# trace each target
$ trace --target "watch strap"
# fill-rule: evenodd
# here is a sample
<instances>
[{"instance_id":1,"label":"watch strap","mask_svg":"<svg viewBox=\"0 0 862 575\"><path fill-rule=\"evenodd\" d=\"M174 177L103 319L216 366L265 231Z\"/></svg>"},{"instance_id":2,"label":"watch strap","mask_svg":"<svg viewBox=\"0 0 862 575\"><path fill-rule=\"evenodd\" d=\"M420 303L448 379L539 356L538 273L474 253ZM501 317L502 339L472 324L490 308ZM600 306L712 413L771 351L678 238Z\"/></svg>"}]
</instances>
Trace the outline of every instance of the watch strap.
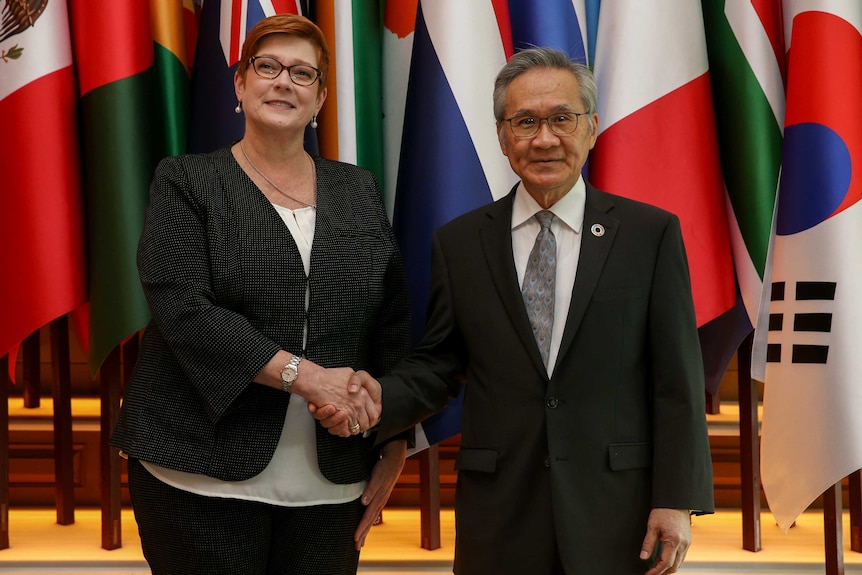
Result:
<instances>
[{"instance_id":1,"label":"watch strap","mask_svg":"<svg viewBox=\"0 0 862 575\"><path fill-rule=\"evenodd\" d=\"M282 390L287 393L290 393L293 384L298 377L298 367L303 358L299 354L294 354L290 361L283 369L281 373L282 385ZM292 378L285 377L285 371L290 370L294 373Z\"/></svg>"}]
</instances>

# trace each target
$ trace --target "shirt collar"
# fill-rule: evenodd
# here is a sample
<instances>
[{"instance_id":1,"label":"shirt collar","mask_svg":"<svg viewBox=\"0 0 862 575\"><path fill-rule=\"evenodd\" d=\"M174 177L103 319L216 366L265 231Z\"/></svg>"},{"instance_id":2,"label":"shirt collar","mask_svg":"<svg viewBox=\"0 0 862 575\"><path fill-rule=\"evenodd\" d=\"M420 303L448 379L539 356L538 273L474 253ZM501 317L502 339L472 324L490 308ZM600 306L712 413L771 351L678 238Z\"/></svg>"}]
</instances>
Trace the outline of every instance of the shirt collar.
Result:
<instances>
[{"instance_id":1,"label":"shirt collar","mask_svg":"<svg viewBox=\"0 0 862 575\"><path fill-rule=\"evenodd\" d=\"M586 189L585 181L581 175L569 192L548 209L561 221L576 233L580 234L583 224L585 207ZM513 204L512 225L513 230L522 226L538 212L543 209L525 189L523 182L519 182Z\"/></svg>"}]
</instances>

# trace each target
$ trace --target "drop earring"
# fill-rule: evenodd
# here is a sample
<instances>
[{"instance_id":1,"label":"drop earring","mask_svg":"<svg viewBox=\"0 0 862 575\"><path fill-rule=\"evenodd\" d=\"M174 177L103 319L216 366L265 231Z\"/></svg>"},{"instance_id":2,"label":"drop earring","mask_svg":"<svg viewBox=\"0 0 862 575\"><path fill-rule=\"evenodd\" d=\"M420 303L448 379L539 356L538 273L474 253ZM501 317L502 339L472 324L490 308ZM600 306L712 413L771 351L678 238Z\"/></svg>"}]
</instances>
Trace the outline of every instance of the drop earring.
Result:
<instances>
[{"instance_id":1,"label":"drop earring","mask_svg":"<svg viewBox=\"0 0 862 575\"><path fill-rule=\"evenodd\" d=\"M242 102L240 101L238 101L238 103L234 110L234 111L236 114L240 114L242 111Z\"/></svg>"},{"instance_id":2,"label":"drop earring","mask_svg":"<svg viewBox=\"0 0 862 575\"><path fill-rule=\"evenodd\" d=\"M316 129L318 126L317 117L318 116L314 115L311 120L310 124L311 128Z\"/></svg>"}]
</instances>

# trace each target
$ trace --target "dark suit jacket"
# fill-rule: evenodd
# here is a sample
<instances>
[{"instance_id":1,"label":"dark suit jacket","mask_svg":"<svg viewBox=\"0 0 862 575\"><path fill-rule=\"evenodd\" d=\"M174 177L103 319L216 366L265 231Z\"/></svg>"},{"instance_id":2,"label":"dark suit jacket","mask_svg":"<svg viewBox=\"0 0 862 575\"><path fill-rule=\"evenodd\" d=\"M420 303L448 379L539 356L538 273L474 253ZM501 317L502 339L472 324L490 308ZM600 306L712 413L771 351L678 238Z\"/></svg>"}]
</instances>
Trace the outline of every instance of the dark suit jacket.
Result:
<instances>
[{"instance_id":1,"label":"dark suit jacket","mask_svg":"<svg viewBox=\"0 0 862 575\"><path fill-rule=\"evenodd\" d=\"M227 148L211 154L174 157L163 160L155 173L146 222L138 250L138 268L153 318L144 335L139 358L111 442L131 456L171 468L208 475L225 480L243 480L258 474L272 458L287 411L289 395L251 381L279 349L301 353L306 279L296 243L276 211L234 160ZM347 366L383 374L408 352L409 344L409 304L402 262L379 192L379 185L370 173L351 165L316 158L318 191L316 224L310 264L307 358L325 367ZM365 480L374 461L370 443L358 436L347 439L331 436L318 424L318 459L323 474L336 484Z\"/></svg>"},{"instance_id":2,"label":"dark suit jacket","mask_svg":"<svg viewBox=\"0 0 862 575\"><path fill-rule=\"evenodd\" d=\"M529 325L512 256L511 221L513 194L461 217L439 229L434 236L429 307L425 338L416 352L381 380L384 388L381 437L396 432L432 413L459 391L459 374L465 374L461 447L457 460L455 572L460 575L545 573L556 542L568 573L623 575L647 570L638 557L651 507L713 510L712 470L704 411L704 379L687 265L678 218L654 207L604 193L588 185L581 251L570 308L554 375L549 381ZM605 228L602 236L590 232L595 223Z\"/></svg>"}]
</instances>

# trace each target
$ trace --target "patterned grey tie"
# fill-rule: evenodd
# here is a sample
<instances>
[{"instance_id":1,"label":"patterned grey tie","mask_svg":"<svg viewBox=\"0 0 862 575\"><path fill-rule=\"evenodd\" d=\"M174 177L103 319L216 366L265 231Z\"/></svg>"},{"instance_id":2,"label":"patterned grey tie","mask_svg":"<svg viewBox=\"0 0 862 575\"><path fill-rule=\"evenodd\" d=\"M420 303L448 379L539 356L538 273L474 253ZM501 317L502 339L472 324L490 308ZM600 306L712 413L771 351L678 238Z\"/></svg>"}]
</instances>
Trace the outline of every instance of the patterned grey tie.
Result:
<instances>
[{"instance_id":1,"label":"patterned grey tie","mask_svg":"<svg viewBox=\"0 0 862 575\"><path fill-rule=\"evenodd\" d=\"M556 239L550 227L555 216L552 212L544 210L534 214L541 227L530 254L521 290L533 332L544 363L547 368L554 315L556 257Z\"/></svg>"}]
</instances>

